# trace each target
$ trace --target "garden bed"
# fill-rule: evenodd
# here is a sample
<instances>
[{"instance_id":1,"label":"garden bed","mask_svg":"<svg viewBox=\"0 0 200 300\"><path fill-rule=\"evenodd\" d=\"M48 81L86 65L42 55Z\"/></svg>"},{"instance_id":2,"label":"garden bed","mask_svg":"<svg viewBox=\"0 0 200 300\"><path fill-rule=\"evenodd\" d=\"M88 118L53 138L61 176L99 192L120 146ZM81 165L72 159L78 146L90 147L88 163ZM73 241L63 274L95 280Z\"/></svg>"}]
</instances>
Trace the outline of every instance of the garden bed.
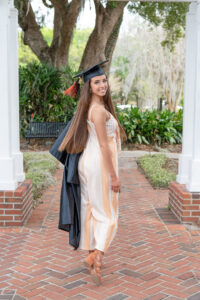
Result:
<instances>
[{"instance_id":1,"label":"garden bed","mask_svg":"<svg viewBox=\"0 0 200 300\"><path fill-rule=\"evenodd\" d=\"M133 144L130 143L122 145L122 150L134 151L135 150L149 151L152 152L152 151L157 152L162 152L164 151L174 153L181 153L182 151L182 144L173 144L171 145L166 143L162 145L158 146L154 145L150 145L135 143Z\"/></svg>"},{"instance_id":2,"label":"garden bed","mask_svg":"<svg viewBox=\"0 0 200 300\"><path fill-rule=\"evenodd\" d=\"M164 151L174 153L181 153L182 151L182 144L173 144L171 145L166 143L162 145L159 146L153 145L140 144L136 142L135 144L127 143L122 145L122 150L134 151L135 150L162 152ZM47 151L49 150L56 139L54 138L48 138L42 139L31 139L28 148L29 151ZM26 139L20 138L20 143L21 151L26 151Z\"/></svg>"},{"instance_id":3,"label":"garden bed","mask_svg":"<svg viewBox=\"0 0 200 300\"><path fill-rule=\"evenodd\" d=\"M54 177L55 172L58 167L58 163L56 159L51 155L47 153L30 153L26 152L28 153L24 153L24 170L26 174L26 179L31 179L32 181L33 204L33 208L37 207L41 201L41 197L44 191L47 187L56 183L56 181Z\"/></svg>"},{"instance_id":4,"label":"garden bed","mask_svg":"<svg viewBox=\"0 0 200 300\"><path fill-rule=\"evenodd\" d=\"M138 165L138 167L140 170L145 176L151 184L153 188L157 189L158 188L163 188L165 189L169 187L169 183L176 180L176 176L178 172L178 159L167 158L165 154L158 154L150 155L152 154L148 154L141 157L136 160Z\"/></svg>"}]
</instances>

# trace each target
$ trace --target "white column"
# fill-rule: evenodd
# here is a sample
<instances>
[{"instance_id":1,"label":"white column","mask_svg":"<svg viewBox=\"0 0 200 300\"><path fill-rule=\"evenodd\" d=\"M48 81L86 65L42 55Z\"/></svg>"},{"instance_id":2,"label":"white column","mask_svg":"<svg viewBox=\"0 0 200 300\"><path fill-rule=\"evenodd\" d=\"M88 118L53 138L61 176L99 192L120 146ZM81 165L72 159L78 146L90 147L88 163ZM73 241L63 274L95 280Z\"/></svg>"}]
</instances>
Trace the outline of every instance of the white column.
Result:
<instances>
[{"instance_id":1,"label":"white column","mask_svg":"<svg viewBox=\"0 0 200 300\"><path fill-rule=\"evenodd\" d=\"M194 115L195 88L195 81L196 73L195 75L196 63L196 17L197 3L193 1L190 5L189 10L186 17L186 33L185 56L185 67L184 90L184 96L183 119L183 125L182 148L182 153L179 158L179 167L178 174L176 178L177 182L181 184L186 184L189 179L189 175L190 161L192 157L193 141L193 131L194 123L193 119Z\"/></svg>"},{"instance_id":2,"label":"white column","mask_svg":"<svg viewBox=\"0 0 200 300\"><path fill-rule=\"evenodd\" d=\"M8 92L9 87L8 78L8 29L8 9L9 9L7 0L0 0L0 38L1 42L0 49L0 107L0 190L13 189L17 188L17 181L15 177L14 166L14 160L11 154L11 127L10 104L10 98Z\"/></svg>"},{"instance_id":3,"label":"white column","mask_svg":"<svg viewBox=\"0 0 200 300\"><path fill-rule=\"evenodd\" d=\"M193 149L192 153L192 157L189 163L189 172L188 181L186 185L186 188L191 192L200 192L200 2L198 1L196 5L196 14L195 19L196 27L195 25L196 39L196 44L195 63L195 67L193 71L195 75L194 99L193 116L194 117L192 121L194 125L193 126L193 130L192 134L193 138L192 145Z\"/></svg>"},{"instance_id":4,"label":"white column","mask_svg":"<svg viewBox=\"0 0 200 300\"><path fill-rule=\"evenodd\" d=\"M18 86L17 43L17 35L16 12L13 6L13 1L4 0L0 0L0 38L1 42L0 47L0 117L0 190L16 190L19 180L23 180L22 156L19 152L19 115L18 92Z\"/></svg>"},{"instance_id":5,"label":"white column","mask_svg":"<svg viewBox=\"0 0 200 300\"><path fill-rule=\"evenodd\" d=\"M9 70L9 87L11 106L10 110L11 116L11 154L14 159L15 169L15 175L18 181L24 181L25 177L25 173L23 171L23 155L20 151L19 116L19 87L18 64L18 13L16 9L13 4L13 0L10 0L9 14L8 23L8 30L9 58L9 62L8 66Z\"/></svg>"}]
</instances>

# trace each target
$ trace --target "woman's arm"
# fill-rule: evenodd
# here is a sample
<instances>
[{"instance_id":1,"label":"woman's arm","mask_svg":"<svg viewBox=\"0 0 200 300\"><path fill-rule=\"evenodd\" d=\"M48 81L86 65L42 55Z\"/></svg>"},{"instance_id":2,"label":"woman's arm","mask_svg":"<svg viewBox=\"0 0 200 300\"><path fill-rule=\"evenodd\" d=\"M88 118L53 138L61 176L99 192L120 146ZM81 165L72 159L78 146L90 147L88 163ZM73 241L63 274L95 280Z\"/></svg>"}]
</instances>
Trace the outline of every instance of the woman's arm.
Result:
<instances>
[{"instance_id":1,"label":"woman's arm","mask_svg":"<svg viewBox=\"0 0 200 300\"><path fill-rule=\"evenodd\" d=\"M106 110L103 108L99 107L95 107L92 112L92 120L95 126L96 131L98 140L102 154L107 170L111 177L111 185L112 189L116 192L120 191L120 183L117 175L113 165L111 157L112 157L110 148L109 148L107 135L106 128Z\"/></svg>"}]
</instances>

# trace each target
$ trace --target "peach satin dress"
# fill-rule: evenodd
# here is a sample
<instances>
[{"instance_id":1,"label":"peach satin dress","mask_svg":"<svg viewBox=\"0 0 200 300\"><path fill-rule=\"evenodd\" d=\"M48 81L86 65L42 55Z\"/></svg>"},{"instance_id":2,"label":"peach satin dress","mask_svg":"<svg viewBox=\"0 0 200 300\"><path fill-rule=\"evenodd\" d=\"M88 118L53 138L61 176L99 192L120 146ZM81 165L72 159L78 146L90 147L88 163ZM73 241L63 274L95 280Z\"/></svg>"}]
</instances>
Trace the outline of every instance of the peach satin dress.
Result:
<instances>
[{"instance_id":1,"label":"peach satin dress","mask_svg":"<svg viewBox=\"0 0 200 300\"><path fill-rule=\"evenodd\" d=\"M105 252L110 245L116 233L118 225L118 203L119 193L111 190L110 180L110 176L105 167L94 124L91 120L91 114L93 107L97 104L93 104L89 109L87 124L88 128L88 139L85 148L80 157L78 167L81 191L81 228L80 243L79 245L80 249L89 250L97 249ZM109 119L106 123L106 130L110 148L112 155L112 160L117 176L118 174L118 158L121 151L121 143L118 122L111 113L107 111L110 115Z\"/></svg>"}]
</instances>

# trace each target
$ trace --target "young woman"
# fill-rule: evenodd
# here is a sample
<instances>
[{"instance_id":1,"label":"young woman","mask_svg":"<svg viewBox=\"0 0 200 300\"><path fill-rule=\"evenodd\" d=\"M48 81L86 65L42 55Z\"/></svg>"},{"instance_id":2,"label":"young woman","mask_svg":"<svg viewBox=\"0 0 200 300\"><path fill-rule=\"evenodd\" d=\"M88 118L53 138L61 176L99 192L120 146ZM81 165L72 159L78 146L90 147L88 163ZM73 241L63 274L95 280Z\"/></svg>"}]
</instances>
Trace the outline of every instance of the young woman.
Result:
<instances>
[{"instance_id":1,"label":"young woman","mask_svg":"<svg viewBox=\"0 0 200 300\"><path fill-rule=\"evenodd\" d=\"M118 175L118 156L121 150L121 139L120 132L126 140L126 135L116 116L111 98L110 90L107 77L98 64L86 71L77 75L83 76L84 82L76 111L69 129L66 136L61 145L59 150L65 149L69 153L77 153L82 152L79 159L78 169L81 191L81 225L80 248L90 252L84 262L90 268L90 272L94 281L97 285L101 284L101 268L103 255L107 250L111 243L116 233L118 224L118 200L120 189L120 181Z\"/></svg>"}]
</instances>

